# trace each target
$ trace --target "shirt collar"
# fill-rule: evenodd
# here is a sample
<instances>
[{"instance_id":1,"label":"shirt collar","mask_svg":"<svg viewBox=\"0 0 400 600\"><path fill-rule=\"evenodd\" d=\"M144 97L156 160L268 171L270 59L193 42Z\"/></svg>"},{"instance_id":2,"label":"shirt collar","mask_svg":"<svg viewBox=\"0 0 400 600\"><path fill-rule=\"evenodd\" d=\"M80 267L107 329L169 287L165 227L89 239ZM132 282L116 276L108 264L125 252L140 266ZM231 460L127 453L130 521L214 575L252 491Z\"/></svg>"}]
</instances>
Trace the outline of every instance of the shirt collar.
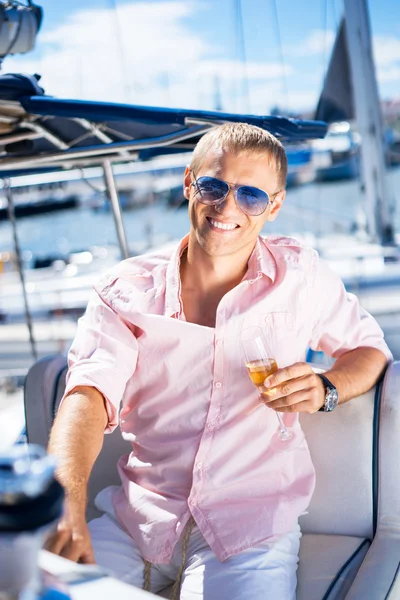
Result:
<instances>
[{"instance_id":1,"label":"shirt collar","mask_svg":"<svg viewBox=\"0 0 400 600\"><path fill-rule=\"evenodd\" d=\"M180 267L181 256L188 246L189 235L188 233L181 241L176 249L173 253L167 266L166 275L166 291L165 314L167 316L179 315L182 311L181 300L181 290Z\"/></svg>"},{"instance_id":2,"label":"shirt collar","mask_svg":"<svg viewBox=\"0 0 400 600\"><path fill-rule=\"evenodd\" d=\"M189 233L180 242L178 246L172 255L168 264L166 274L166 292L165 315L168 316L178 315L182 313L181 296L180 263L182 254L188 248ZM272 254L267 245L267 241L259 236L253 251L250 257L246 274L243 280L253 280L259 278L263 275L269 277L274 283L276 275L276 263Z\"/></svg>"},{"instance_id":3,"label":"shirt collar","mask_svg":"<svg viewBox=\"0 0 400 600\"><path fill-rule=\"evenodd\" d=\"M273 283L275 281L276 273L276 262L266 242L268 241L259 236L253 251L250 257L248 265L248 270L243 280L251 279L253 280L259 278L264 275L270 278Z\"/></svg>"}]
</instances>

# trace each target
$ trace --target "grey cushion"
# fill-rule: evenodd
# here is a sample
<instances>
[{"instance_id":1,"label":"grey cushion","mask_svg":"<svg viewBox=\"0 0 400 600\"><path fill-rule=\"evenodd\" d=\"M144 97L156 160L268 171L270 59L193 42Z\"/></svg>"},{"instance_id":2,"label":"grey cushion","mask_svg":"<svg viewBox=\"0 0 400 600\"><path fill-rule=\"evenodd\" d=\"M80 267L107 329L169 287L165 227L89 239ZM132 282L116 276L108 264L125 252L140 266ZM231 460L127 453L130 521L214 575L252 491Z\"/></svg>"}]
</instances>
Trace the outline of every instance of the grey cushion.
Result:
<instances>
[{"instance_id":1,"label":"grey cushion","mask_svg":"<svg viewBox=\"0 0 400 600\"><path fill-rule=\"evenodd\" d=\"M310 450L317 476L316 489L306 515L301 518L301 527L303 532L340 534L372 539L373 533L373 461L375 389L345 404L339 406L331 413L320 412L310 415L305 413L301 414L300 419Z\"/></svg>"},{"instance_id":2,"label":"grey cushion","mask_svg":"<svg viewBox=\"0 0 400 600\"><path fill-rule=\"evenodd\" d=\"M297 600L320 600L325 597L331 600L338 600L345 597L370 546L370 542L362 538L338 535L304 534L301 541L298 575Z\"/></svg>"}]
</instances>

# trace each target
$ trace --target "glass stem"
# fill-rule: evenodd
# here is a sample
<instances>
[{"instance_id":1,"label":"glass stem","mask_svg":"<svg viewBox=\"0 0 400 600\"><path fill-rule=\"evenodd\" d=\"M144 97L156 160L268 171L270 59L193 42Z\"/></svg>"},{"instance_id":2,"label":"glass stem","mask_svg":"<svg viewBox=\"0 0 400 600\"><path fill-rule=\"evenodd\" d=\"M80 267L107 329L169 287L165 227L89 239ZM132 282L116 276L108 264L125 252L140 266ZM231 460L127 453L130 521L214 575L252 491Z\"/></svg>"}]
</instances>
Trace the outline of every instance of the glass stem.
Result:
<instances>
[{"instance_id":1,"label":"glass stem","mask_svg":"<svg viewBox=\"0 0 400 600\"><path fill-rule=\"evenodd\" d=\"M284 425L282 417L279 412L276 412L276 415L278 419L280 426L281 431L285 433L288 431L285 425Z\"/></svg>"}]
</instances>

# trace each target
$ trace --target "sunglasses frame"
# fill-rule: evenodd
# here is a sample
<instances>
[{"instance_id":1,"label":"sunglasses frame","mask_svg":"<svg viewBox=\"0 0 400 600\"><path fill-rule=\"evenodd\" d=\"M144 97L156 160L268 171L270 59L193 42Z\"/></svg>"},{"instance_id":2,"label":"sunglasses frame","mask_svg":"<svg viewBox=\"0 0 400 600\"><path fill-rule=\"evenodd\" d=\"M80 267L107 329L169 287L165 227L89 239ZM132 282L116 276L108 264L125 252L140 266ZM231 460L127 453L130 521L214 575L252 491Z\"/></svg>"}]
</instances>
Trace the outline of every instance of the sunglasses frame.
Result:
<instances>
[{"instance_id":1,"label":"sunglasses frame","mask_svg":"<svg viewBox=\"0 0 400 600\"><path fill-rule=\"evenodd\" d=\"M217 206L226 200L227 197L231 191L233 192L236 204L241 211L245 214L252 216L259 216L263 214L267 209L270 204L273 204L275 197L283 190L281 189L274 193L275 194L270 195L264 190L255 186L251 186L240 184L234 184L218 178L217 177L207 176L201 177L209 177L228 186L228 190L226 194L219 200L212 202L202 203L196 196L196 200L205 205L213 206ZM267 196L268 200L266 205L263 211L257 214L248 213L241 207L240 202L237 197L238 190L244 187L253 187L258 190L262 192ZM193 175L194 181L191 182L191 186L195 188L198 184L198 180L196 176L192 170L190 171Z\"/></svg>"}]
</instances>

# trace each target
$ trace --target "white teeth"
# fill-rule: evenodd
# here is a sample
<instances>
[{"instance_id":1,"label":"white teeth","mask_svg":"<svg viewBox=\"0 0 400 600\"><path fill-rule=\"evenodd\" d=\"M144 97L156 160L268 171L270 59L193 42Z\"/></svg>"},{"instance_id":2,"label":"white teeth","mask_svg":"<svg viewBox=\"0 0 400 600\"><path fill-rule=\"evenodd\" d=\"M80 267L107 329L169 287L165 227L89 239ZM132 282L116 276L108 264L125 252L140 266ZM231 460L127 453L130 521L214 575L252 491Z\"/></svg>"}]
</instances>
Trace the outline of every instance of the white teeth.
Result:
<instances>
[{"instance_id":1,"label":"white teeth","mask_svg":"<svg viewBox=\"0 0 400 600\"><path fill-rule=\"evenodd\" d=\"M227 230L232 230L236 228L236 224L223 224L214 220L210 218L210 221L213 226L220 229Z\"/></svg>"}]
</instances>

